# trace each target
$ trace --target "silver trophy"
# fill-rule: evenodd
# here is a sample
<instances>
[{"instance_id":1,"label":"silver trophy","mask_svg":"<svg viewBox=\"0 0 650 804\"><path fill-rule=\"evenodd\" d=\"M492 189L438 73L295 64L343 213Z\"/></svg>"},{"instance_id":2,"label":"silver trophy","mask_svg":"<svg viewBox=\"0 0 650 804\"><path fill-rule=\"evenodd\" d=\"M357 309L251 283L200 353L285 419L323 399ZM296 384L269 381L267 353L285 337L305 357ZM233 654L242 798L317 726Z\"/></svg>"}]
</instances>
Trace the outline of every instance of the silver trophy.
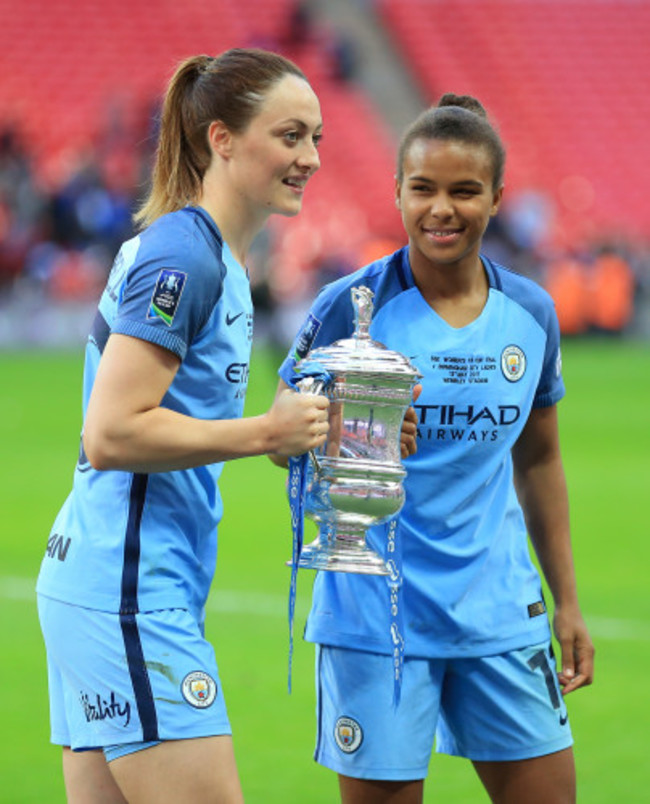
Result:
<instances>
[{"instance_id":1,"label":"silver trophy","mask_svg":"<svg viewBox=\"0 0 650 804\"><path fill-rule=\"evenodd\" d=\"M365 286L351 290L355 319L355 331L352 337L312 351L296 365L296 370L305 374L325 369L332 379L326 386L309 376L297 383L301 392L326 393L330 401L328 437L324 445L311 453L306 475L304 511L320 527L317 539L302 548L298 563L299 568L381 575L389 575L386 563L366 542L366 531L371 526L387 522L399 512L404 502L403 479L406 474L401 461L400 446L401 427L405 413L411 403L413 387L421 375L406 357L370 339L369 329L373 311L373 292Z\"/></svg>"}]
</instances>

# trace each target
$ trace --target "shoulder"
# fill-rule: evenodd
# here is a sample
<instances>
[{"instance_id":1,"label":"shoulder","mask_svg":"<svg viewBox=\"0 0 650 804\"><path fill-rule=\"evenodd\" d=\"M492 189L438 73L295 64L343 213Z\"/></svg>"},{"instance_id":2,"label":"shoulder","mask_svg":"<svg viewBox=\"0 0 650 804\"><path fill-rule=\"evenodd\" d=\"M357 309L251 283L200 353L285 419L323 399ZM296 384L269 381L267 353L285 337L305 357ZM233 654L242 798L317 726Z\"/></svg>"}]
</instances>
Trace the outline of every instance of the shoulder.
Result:
<instances>
[{"instance_id":1,"label":"shoulder","mask_svg":"<svg viewBox=\"0 0 650 804\"><path fill-rule=\"evenodd\" d=\"M354 287L366 286L373 292L373 307L375 311L402 287L398 275L403 268L404 248L392 254L388 255L326 285L320 291L313 303L307 317L296 336L286 364L291 364L305 356L310 349L324 345L328 345L342 338L350 336L354 330L353 302L351 292Z\"/></svg>"},{"instance_id":2,"label":"shoulder","mask_svg":"<svg viewBox=\"0 0 650 804\"><path fill-rule=\"evenodd\" d=\"M323 287L316 300L323 309L331 308L350 301L350 292L354 287L366 286L373 292L375 309L381 303L384 298L406 289L405 281L402 277L403 263L407 246L393 253L385 256Z\"/></svg>"},{"instance_id":3,"label":"shoulder","mask_svg":"<svg viewBox=\"0 0 650 804\"><path fill-rule=\"evenodd\" d=\"M553 299L547 291L535 281L485 257L483 258L490 280L490 286L495 290L502 293L507 297L526 310L543 328L547 329L549 321L555 317L555 308Z\"/></svg>"},{"instance_id":4,"label":"shoulder","mask_svg":"<svg viewBox=\"0 0 650 804\"><path fill-rule=\"evenodd\" d=\"M203 211L190 206L181 210L163 215L139 234L143 256L156 256L161 259L168 258L199 265L206 262L214 263L215 259L222 260L223 242L220 233L216 226Z\"/></svg>"},{"instance_id":5,"label":"shoulder","mask_svg":"<svg viewBox=\"0 0 650 804\"><path fill-rule=\"evenodd\" d=\"M139 247L134 267L146 273L159 273L164 270L176 272L188 286L193 286L195 292L204 293L213 292L219 288L226 271L223 253L223 240L216 226L203 211L192 207L188 207L181 210L164 215L149 226L138 235Z\"/></svg>"}]
</instances>

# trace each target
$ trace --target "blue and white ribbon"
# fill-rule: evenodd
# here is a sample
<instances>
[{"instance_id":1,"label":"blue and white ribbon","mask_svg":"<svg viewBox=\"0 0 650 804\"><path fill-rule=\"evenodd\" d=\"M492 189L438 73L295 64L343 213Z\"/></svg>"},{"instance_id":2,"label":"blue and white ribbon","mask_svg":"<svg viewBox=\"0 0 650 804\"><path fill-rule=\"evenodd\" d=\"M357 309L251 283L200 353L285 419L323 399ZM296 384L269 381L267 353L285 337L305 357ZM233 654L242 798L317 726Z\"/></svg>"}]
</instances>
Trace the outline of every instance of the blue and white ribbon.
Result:
<instances>
[{"instance_id":1,"label":"blue and white ribbon","mask_svg":"<svg viewBox=\"0 0 650 804\"><path fill-rule=\"evenodd\" d=\"M291 573L288 609L289 631L288 690L291 694L293 645L293 631L297 585L298 564L303 545L304 517L304 505L306 489L307 463L310 459L309 452L302 455L289 458L288 492L291 515L292 537L292 550ZM308 370L304 372L296 372L292 378L291 385L295 390L300 391L302 381L311 378L312 382L308 392L321 393L326 390L331 381L331 375L320 365L312 362ZM306 384L302 383L302 389L306 390Z\"/></svg>"},{"instance_id":2,"label":"blue and white ribbon","mask_svg":"<svg viewBox=\"0 0 650 804\"><path fill-rule=\"evenodd\" d=\"M396 538L398 521L396 517L389 523L387 537L387 559L386 563L389 570L387 580L390 596L390 637L392 648L394 690L393 695L393 701L395 708L399 705L401 697L401 687L403 675L404 656L403 617L401 602L401 590L403 581L402 570L401 540Z\"/></svg>"},{"instance_id":3,"label":"blue and white ribbon","mask_svg":"<svg viewBox=\"0 0 650 804\"><path fill-rule=\"evenodd\" d=\"M291 693L291 689L293 645L293 630L297 584L297 577L298 565L303 543L303 526L305 485L307 454L289 458L289 469L288 490L291 515L292 537L292 558L288 613L289 623L289 657L288 680L288 692Z\"/></svg>"}]
</instances>

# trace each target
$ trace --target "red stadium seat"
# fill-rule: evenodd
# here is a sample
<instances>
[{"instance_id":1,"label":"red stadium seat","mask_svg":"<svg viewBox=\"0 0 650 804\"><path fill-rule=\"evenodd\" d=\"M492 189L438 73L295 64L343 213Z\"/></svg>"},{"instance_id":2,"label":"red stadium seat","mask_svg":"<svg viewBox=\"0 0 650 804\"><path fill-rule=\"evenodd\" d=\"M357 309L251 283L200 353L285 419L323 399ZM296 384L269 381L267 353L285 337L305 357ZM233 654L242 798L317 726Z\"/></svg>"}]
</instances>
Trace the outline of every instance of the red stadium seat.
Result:
<instances>
[{"instance_id":1,"label":"red stadium seat","mask_svg":"<svg viewBox=\"0 0 650 804\"><path fill-rule=\"evenodd\" d=\"M358 89L333 78L330 51L322 33L298 41L288 39L291 0L164 0L152 5L120 0L107 0L101 4L71 0L23 0L12 4L0 27L0 73L3 77L0 99L0 120L17 122L35 153L45 178L55 181L74 152L107 137L107 127L116 125L117 112L127 121L151 111L177 61L196 52L217 53L229 47L258 45L277 49L298 61L320 94L326 122L326 138L322 151L325 168L315 180L305 202L304 220L307 227L325 226L340 241L344 222L350 226L345 242L362 242L369 236L389 236L400 229L392 198L392 177L395 145L378 115Z\"/></svg>"},{"instance_id":2,"label":"red stadium seat","mask_svg":"<svg viewBox=\"0 0 650 804\"><path fill-rule=\"evenodd\" d=\"M421 0L378 0L382 14L414 76L433 103L446 90L478 96L497 122L510 152L506 180L509 190L531 186L545 191L557 206L558 234L565 241L590 236L604 228L639 236L650 232L650 197L635 191L638 173L647 164L647 131L650 120L650 97L643 85L650 70L650 4L633 0L537 0L528 3L521 0L457 0L453 4ZM572 190L589 185L593 192L584 192L581 201Z\"/></svg>"}]
</instances>

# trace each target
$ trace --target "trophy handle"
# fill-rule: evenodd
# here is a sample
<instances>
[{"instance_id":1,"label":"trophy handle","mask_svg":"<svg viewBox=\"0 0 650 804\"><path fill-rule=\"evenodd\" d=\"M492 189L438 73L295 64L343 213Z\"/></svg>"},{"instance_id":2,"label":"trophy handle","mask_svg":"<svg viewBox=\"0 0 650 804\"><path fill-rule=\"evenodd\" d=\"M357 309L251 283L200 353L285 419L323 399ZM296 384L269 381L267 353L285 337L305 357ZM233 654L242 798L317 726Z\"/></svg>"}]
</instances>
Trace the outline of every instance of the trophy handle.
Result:
<instances>
[{"instance_id":1,"label":"trophy handle","mask_svg":"<svg viewBox=\"0 0 650 804\"><path fill-rule=\"evenodd\" d=\"M325 385L324 381L312 376L308 376L300 379L296 384L296 386L300 393L307 393L320 394L323 390Z\"/></svg>"},{"instance_id":2,"label":"trophy handle","mask_svg":"<svg viewBox=\"0 0 650 804\"><path fill-rule=\"evenodd\" d=\"M305 393L320 394L323 390L325 386L325 382L310 375L299 380L296 384L299 393ZM322 471L317 458L313 450L309 450L308 454L314 470L319 479L322 475Z\"/></svg>"}]
</instances>

